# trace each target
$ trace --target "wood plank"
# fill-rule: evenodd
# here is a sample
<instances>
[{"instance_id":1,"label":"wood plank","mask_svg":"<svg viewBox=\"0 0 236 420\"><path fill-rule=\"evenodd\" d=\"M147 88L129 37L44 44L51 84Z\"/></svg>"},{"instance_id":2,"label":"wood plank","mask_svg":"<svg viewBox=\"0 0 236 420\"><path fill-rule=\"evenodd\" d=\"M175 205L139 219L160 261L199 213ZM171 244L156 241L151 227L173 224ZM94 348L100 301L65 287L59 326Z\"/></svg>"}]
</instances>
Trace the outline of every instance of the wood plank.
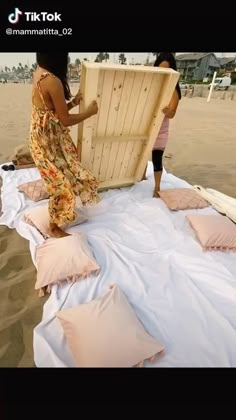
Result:
<instances>
[{"instance_id":1,"label":"wood plank","mask_svg":"<svg viewBox=\"0 0 236 420\"><path fill-rule=\"evenodd\" d=\"M83 129L83 123L82 123L78 125L78 132L77 145L79 160L81 162L82 145ZM87 71L85 66L82 65L82 68L80 82L80 91L83 97L84 97L85 93L86 72ZM82 100L80 103L79 110L80 112L84 112L84 103Z\"/></svg>"},{"instance_id":2,"label":"wood plank","mask_svg":"<svg viewBox=\"0 0 236 420\"><path fill-rule=\"evenodd\" d=\"M82 64L82 70L81 74L82 80L81 92L83 96L83 100L81 103L81 112L83 112L89 105L92 101L96 99L99 75L99 69L96 69L84 72L85 68ZM96 116L92 116L86 120L82 123L81 122L82 128L82 137L81 158L81 162L83 166L87 169L91 169L91 158L90 160L92 141L93 129L96 123Z\"/></svg>"},{"instance_id":3,"label":"wood plank","mask_svg":"<svg viewBox=\"0 0 236 420\"><path fill-rule=\"evenodd\" d=\"M153 78L153 74L146 73L148 74L145 74L140 92L138 101L136 109L131 128L131 134L133 135L137 135L139 131L140 122L141 122L146 105L147 100Z\"/></svg>"},{"instance_id":4,"label":"wood plank","mask_svg":"<svg viewBox=\"0 0 236 420\"><path fill-rule=\"evenodd\" d=\"M126 186L132 185L136 182L135 178L129 177L131 178L126 178L128 177L121 179L117 179L106 181L101 182L99 186L99 191L101 191L105 189L114 188L118 188Z\"/></svg>"},{"instance_id":5,"label":"wood plank","mask_svg":"<svg viewBox=\"0 0 236 420\"><path fill-rule=\"evenodd\" d=\"M139 132L139 126L142 119L147 99L153 78L153 74L146 73L143 80L142 86L140 92L136 109L132 123L131 130L131 134L134 135ZM129 161L128 167L126 171L126 176L133 176L141 153L142 145L133 142L133 148L131 153L131 157Z\"/></svg>"},{"instance_id":6,"label":"wood plank","mask_svg":"<svg viewBox=\"0 0 236 420\"><path fill-rule=\"evenodd\" d=\"M128 141L143 141L148 139L148 136L140 135L136 136L132 136L122 137L118 136L104 137L97 137L93 139L96 143L117 142L125 143Z\"/></svg>"},{"instance_id":7,"label":"wood plank","mask_svg":"<svg viewBox=\"0 0 236 420\"><path fill-rule=\"evenodd\" d=\"M135 71L135 73L153 73L166 74L170 74L175 73L175 71L169 68L155 67L151 65L152 66L136 65L125 65L110 63L100 63L84 62L83 64L90 70L97 69L101 69L109 71L109 70L120 71L131 72Z\"/></svg>"},{"instance_id":8,"label":"wood plank","mask_svg":"<svg viewBox=\"0 0 236 420\"><path fill-rule=\"evenodd\" d=\"M149 138L147 143L142 152L142 155L138 165L135 173L135 177L137 180L141 180L148 160L148 158L151 152L156 139L157 134L161 127L163 121L164 115L161 110L169 104L179 77L178 73L174 73L172 74L168 74L166 75L163 83L163 87L158 98L154 116L149 130Z\"/></svg>"},{"instance_id":9,"label":"wood plank","mask_svg":"<svg viewBox=\"0 0 236 420\"><path fill-rule=\"evenodd\" d=\"M111 101L110 106L107 123L106 132L106 136L110 136L115 135L115 128L118 115L119 111L121 98L124 86L125 72L123 71L115 72L115 76ZM102 159L102 163L100 169L99 175L99 179L102 180L109 179L109 168L111 168L113 156L112 146L117 142L112 143L106 142L103 146Z\"/></svg>"},{"instance_id":10,"label":"wood plank","mask_svg":"<svg viewBox=\"0 0 236 420\"><path fill-rule=\"evenodd\" d=\"M138 166L142 151L144 150L143 148L144 142L133 142L133 147L129 162L128 167L126 171L126 176L129 177L134 177L135 175L136 170Z\"/></svg>"},{"instance_id":11,"label":"wood plank","mask_svg":"<svg viewBox=\"0 0 236 420\"><path fill-rule=\"evenodd\" d=\"M112 95L115 72L113 71L105 72L104 77L103 88L101 98L100 106L100 110L96 133L96 137L104 137L106 132L107 123L110 106L111 99ZM99 178L99 171L101 163L103 147L102 143L96 144L94 141L94 157L92 171L95 176Z\"/></svg>"},{"instance_id":12,"label":"wood plank","mask_svg":"<svg viewBox=\"0 0 236 420\"><path fill-rule=\"evenodd\" d=\"M153 77L152 81L148 94L143 114L139 124L138 133L140 135L147 134L151 122L153 118L158 98L162 89L162 87L164 80L164 75L154 74Z\"/></svg>"},{"instance_id":13,"label":"wood plank","mask_svg":"<svg viewBox=\"0 0 236 420\"><path fill-rule=\"evenodd\" d=\"M118 136L122 139L123 130L125 125L128 108L132 97L133 88L135 77L135 72L126 74L124 82L124 86L120 103L114 134ZM126 147L126 144L125 144L119 140L112 143L111 148L110 160L109 165L109 169L106 175L106 179L110 179L114 177L118 177L122 163L121 159L124 155Z\"/></svg>"},{"instance_id":14,"label":"wood plank","mask_svg":"<svg viewBox=\"0 0 236 420\"><path fill-rule=\"evenodd\" d=\"M101 100L103 89L104 80L105 72L104 70L101 70L99 74L98 86L97 91L97 99L98 109L98 113L96 117L96 121L93 132L92 144L91 149L90 165L90 169L93 173L93 167L95 151L98 123L100 115L101 105Z\"/></svg>"},{"instance_id":15,"label":"wood plank","mask_svg":"<svg viewBox=\"0 0 236 420\"><path fill-rule=\"evenodd\" d=\"M135 73L135 77L132 84L132 87L128 102L126 114L121 134L123 137L130 136L132 124L138 102L140 92L145 75L142 73ZM118 173L119 177L122 178L126 175L126 168L128 167L132 152L133 148L133 140L128 141L126 146L121 146L120 150L119 161L116 165L116 173ZM112 176L113 176L114 171L113 169Z\"/></svg>"},{"instance_id":16,"label":"wood plank","mask_svg":"<svg viewBox=\"0 0 236 420\"><path fill-rule=\"evenodd\" d=\"M120 107L115 129L115 134L119 135L122 140L123 128L124 130L129 104L133 97L132 95L135 78L135 73L133 72L126 73L123 94L121 100ZM111 178L119 178L119 174L121 170L122 165L125 153L127 142L119 141L112 144L111 151L111 166L112 170L110 174L108 174L107 179ZM128 141L131 141L130 137Z\"/></svg>"}]
</instances>

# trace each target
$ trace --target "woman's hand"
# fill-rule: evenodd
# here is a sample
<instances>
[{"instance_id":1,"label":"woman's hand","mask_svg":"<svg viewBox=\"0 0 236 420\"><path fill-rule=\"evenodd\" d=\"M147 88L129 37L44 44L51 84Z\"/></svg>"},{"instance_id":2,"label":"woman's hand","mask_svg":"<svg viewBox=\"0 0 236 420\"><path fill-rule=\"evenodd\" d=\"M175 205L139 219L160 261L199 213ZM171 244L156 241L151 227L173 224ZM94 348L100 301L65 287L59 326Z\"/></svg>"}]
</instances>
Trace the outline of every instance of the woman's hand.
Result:
<instances>
[{"instance_id":1,"label":"woman's hand","mask_svg":"<svg viewBox=\"0 0 236 420\"><path fill-rule=\"evenodd\" d=\"M175 111L169 107L165 107L162 111L165 115L166 117L171 119L172 118L175 116Z\"/></svg>"},{"instance_id":2,"label":"woman's hand","mask_svg":"<svg viewBox=\"0 0 236 420\"><path fill-rule=\"evenodd\" d=\"M86 114L87 112L89 116L91 116L97 114L98 110L98 106L96 101L94 100L88 107L86 111Z\"/></svg>"},{"instance_id":3,"label":"woman's hand","mask_svg":"<svg viewBox=\"0 0 236 420\"><path fill-rule=\"evenodd\" d=\"M76 106L80 104L80 102L83 98L82 99L82 95L80 91L78 91L78 92L73 99L73 104L77 105Z\"/></svg>"}]
</instances>

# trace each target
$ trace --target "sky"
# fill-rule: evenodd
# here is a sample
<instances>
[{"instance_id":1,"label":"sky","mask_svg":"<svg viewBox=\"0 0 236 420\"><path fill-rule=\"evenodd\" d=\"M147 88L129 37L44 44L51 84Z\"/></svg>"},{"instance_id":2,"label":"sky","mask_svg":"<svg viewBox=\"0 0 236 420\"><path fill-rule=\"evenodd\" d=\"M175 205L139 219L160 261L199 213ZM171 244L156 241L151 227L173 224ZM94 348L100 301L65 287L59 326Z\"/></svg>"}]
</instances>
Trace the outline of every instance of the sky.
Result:
<instances>
[{"instance_id":1,"label":"sky","mask_svg":"<svg viewBox=\"0 0 236 420\"><path fill-rule=\"evenodd\" d=\"M35 53L22 53L16 52L18 53L0 53L0 66L6 66L11 67L16 66L20 63L23 65L28 64L30 67L36 60ZM143 63L147 60L148 53L125 53L126 56L129 63L132 64L132 62L137 63ZM98 53L81 53L70 53L71 60L73 63L77 57L81 59L85 58L94 60L97 54ZM114 61L118 59L119 53L110 53L110 61ZM236 53L216 53L217 56L232 56L236 56ZM150 53L150 61L154 58Z\"/></svg>"}]
</instances>

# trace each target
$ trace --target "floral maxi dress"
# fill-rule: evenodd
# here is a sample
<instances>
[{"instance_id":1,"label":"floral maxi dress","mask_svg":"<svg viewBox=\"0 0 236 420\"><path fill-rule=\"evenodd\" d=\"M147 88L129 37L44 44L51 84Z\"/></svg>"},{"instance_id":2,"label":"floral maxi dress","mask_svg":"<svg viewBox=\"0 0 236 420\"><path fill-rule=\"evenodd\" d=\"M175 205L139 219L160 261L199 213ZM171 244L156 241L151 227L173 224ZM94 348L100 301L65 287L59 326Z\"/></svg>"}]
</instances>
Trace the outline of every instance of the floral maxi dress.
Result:
<instances>
[{"instance_id":1,"label":"floral maxi dress","mask_svg":"<svg viewBox=\"0 0 236 420\"><path fill-rule=\"evenodd\" d=\"M97 192L99 182L90 172L83 168L79 162L77 150L69 133L69 129L63 126L57 117L54 111L48 109L45 103L42 93L40 83L45 77L55 77L50 73L44 73L36 84L44 107L44 109L41 109L32 104L32 115L30 135L30 150L35 163L46 185L49 196L49 208L50 222L55 224L61 226L75 219L75 213L76 195L80 196L81 201L83 205L97 203L99 199Z\"/></svg>"}]
</instances>

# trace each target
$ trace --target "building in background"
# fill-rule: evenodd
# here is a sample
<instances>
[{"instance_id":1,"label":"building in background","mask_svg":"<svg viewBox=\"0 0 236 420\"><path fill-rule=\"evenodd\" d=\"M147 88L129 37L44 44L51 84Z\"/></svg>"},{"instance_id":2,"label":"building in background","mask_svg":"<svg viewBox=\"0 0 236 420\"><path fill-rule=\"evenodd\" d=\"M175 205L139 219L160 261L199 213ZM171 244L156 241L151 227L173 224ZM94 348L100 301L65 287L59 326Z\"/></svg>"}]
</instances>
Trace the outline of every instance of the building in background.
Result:
<instances>
[{"instance_id":1,"label":"building in background","mask_svg":"<svg viewBox=\"0 0 236 420\"><path fill-rule=\"evenodd\" d=\"M201 81L206 78L211 78L216 70L217 72L221 67L219 60L214 53L188 53L176 55L177 68L181 75L181 78L187 80L192 80Z\"/></svg>"},{"instance_id":2,"label":"building in background","mask_svg":"<svg viewBox=\"0 0 236 420\"><path fill-rule=\"evenodd\" d=\"M220 66L221 64L221 69L225 71L226 72L235 72L236 70L236 57L222 57L224 58L219 58Z\"/></svg>"}]
</instances>

